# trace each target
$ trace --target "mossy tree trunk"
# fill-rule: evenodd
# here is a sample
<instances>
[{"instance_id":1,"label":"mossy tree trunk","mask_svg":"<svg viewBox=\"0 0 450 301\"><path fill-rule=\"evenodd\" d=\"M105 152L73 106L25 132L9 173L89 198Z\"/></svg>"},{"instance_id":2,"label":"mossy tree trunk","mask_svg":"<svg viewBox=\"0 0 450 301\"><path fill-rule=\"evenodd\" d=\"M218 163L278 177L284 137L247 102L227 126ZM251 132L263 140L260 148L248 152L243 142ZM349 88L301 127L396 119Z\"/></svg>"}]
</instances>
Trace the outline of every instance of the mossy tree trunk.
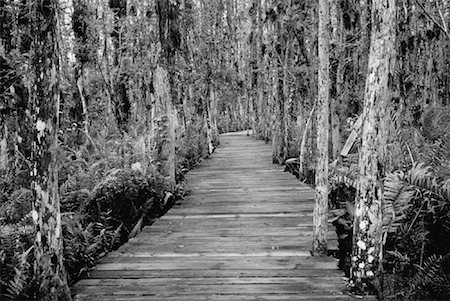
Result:
<instances>
[{"instance_id":1,"label":"mossy tree trunk","mask_svg":"<svg viewBox=\"0 0 450 301\"><path fill-rule=\"evenodd\" d=\"M154 101L152 109L153 135L154 141L156 145L156 161L159 162L158 169L159 173L164 177L169 190L175 186L175 116L171 96L169 82L169 75L166 69L160 66L158 66L154 73L153 85L155 89L154 94Z\"/></svg>"},{"instance_id":2,"label":"mossy tree trunk","mask_svg":"<svg viewBox=\"0 0 450 301\"><path fill-rule=\"evenodd\" d=\"M59 57L60 53L58 45L58 0L41 0L34 2L34 38L33 42L34 54L32 64L34 71L34 81L32 85L31 114L33 129L32 151L31 156L32 167L31 171L34 199L32 215L36 230L36 236L34 246L35 260L34 265L35 277L39 285L39 289L36 297L41 300L70 300L70 295L63 263L63 243L61 222L60 203L58 187L58 166L57 159L60 93L59 82Z\"/></svg>"},{"instance_id":3,"label":"mossy tree trunk","mask_svg":"<svg viewBox=\"0 0 450 301\"><path fill-rule=\"evenodd\" d=\"M154 102L152 107L153 135L154 141L156 145L156 159L159 163L158 168L159 173L165 178L165 183L171 191L175 185L175 150L176 136L175 132L177 116L174 103L174 77L170 69L174 64L174 59L176 52L179 47L178 15L177 6L172 0L155 0L155 8L157 19L159 40L158 42L160 51L156 69L153 74Z\"/></svg>"},{"instance_id":4,"label":"mossy tree trunk","mask_svg":"<svg viewBox=\"0 0 450 301\"><path fill-rule=\"evenodd\" d=\"M275 44L272 50L272 57L273 79L272 87L273 99L273 112L274 120L272 132L272 163L283 164L286 158L285 129L286 124L285 119L285 108L286 102L284 98L284 69L287 41L287 37L282 36L283 28L280 20L275 20L275 22L272 33L274 36Z\"/></svg>"},{"instance_id":5,"label":"mossy tree trunk","mask_svg":"<svg viewBox=\"0 0 450 301\"><path fill-rule=\"evenodd\" d=\"M328 206L328 166L329 118L329 89L330 85L329 72L329 23L330 21L328 0L319 0L319 25L318 48L319 58L318 81L318 103L317 126L317 145L318 155L316 167L315 189L316 191L316 201L314 209L314 220L313 255L326 255L327 249L327 244Z\"/></svg>"},{"instance_id":6,"label":"mossy tree trunk","mask_svg":"<svg viewBox=\"0 0 450 301\"><path fill-rule=\"evenodd\" d=\"M390 102L389 79L393 76L395 56L395 38L396 4L394 0L373 0L372 12L371 41L364 101L362 139L359 163L360 174L359 185L356 198L356 210L355 210L351 280L356 289L365 290L371 285L371 281L378 275L381 268L382 256L382 215L383 193L383 180L385 173L386 146L388 133L388 123Z\"/></svg>"},{"instance_id":7,"label":"mossy tree trunk","mask_svg":"<svg viewBox=\"0 0 450 301\"><path fill-rule=\"evenodd\" d=\"M109 8L113 11L114 21L114 25L111 34L111 39L114 46L113 64L114 68L114 75L112 79L112 96L114 107L114 113L118 129L123 132L128 132L128 123L130 115L131 105L129 97L128 77L129 77L126 71L124 59L125 55L126 15L127 17L127 0L109 0ZM79 96L83 96L81 92Z\"/></svg>"},{"instance_id":8,"label":"mossy tree trunk","mask_svg":"<svg viewBox=\"0 0 450 301\"><path fill-rule=\"evenodd\" d=\"M8 152L8 142L10 139L10 130L8 127L8 114L7 114L10 101L12 98L11 87L13 87L13 76L11 76L13 70L9 65L6 59L6 55L11 51L12 47L11 43L12 39L11 33L12 27L12 21L7 11L7 2L3 0L0 0L0 88L0 101L1 105L0 114L0 175L7 172L10 158Z\"/></svg>"},{"instance_id":9,"label":"mossy tree trunk","mask_svg":"<svg viewBox=\"0 0 450 301\"><path fill-rule=\"evenodd\" d=\"M332 158L337 159L342 148L342 140L340 128L340 122L339 109L342 92L342 86L343 84L341 80L345 60L340 58L341 54L343 51L344 46L341 40L342 30L340 26L340 22L341 10L340 11L338 0L332 0L330 3L330 43L334 47L330 48L334 50L332 54L334 59L330 65L332 77L330 80L330 117L332 149Z\"/></svg>"},{"instance_id":10,"label":"mossy tree trunk","mask_svg":"<svg viewBox=\"0 0 450 301\"><path fill-rule=\"evenodd\" d=\"M83 120L82 119L84 131L86 138L86 142L91 142L90 133L89 129L90 125L88 110L88 104L87 97L84 86L85 86L84 80L86 69L86 65L89 61L88 53L90 53L88 35L88 29L89 25L87 21L89 14L87 4L85 0L79 0L69 1L65 0L64 2L66 10L73 11L72 24L73 32L67 31L68 36L64 38L68 40L72 39L72 34L75 40L77 52L75 53L76 61L74 65L74 78L76 89L75 95L77 100L81 105Z\"/></svg>"}]
</instances>

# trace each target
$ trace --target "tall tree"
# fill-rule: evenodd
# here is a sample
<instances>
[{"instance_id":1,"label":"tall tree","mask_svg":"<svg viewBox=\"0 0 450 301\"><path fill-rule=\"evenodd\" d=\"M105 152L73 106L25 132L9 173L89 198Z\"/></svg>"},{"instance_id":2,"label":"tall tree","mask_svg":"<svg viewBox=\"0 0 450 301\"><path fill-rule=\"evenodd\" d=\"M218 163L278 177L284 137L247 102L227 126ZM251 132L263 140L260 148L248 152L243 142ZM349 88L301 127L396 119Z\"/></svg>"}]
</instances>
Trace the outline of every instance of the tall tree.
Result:
<instances>
[{"instance_id":1,"label":"tall tree","mask_svg":"<svg viewBox=\"0 0 450 301\"><path fill-rule=\"evenodd\" d=\"M32 63L34 71L31 102L31 116L34 127L31 158L32 164L31 174L32 178L32 189L34 196L33 210L32 214L36 230L36 234L34 246L35 260L34 270L40 288L36 296L42 300L70 300L70 295L63 263L63 246L60 205L58 186L58 164L57 160L60 94L59 80L60 74L59 70L60 50L58 44L59 31L57 18L58 14L58 0L42 0L33 2L34 38L33 42L34 54Z\"/></svg>"},{"instance_id":2,"label":"tall tree","mask_svg":"<svg viewBox=\"0 0 450 301\"><path fill-rule=\"evenodd\" d=\"M174 57L180 42L177 20L178 16L177 6L173 0L155 0L155 9L158 21L159 46L161 50L157 63L157 66L153 76L154 100L152 111L153 129L154 133L153 136L157 147L156 154L156 159L159 163L159 172L166 180L166 184L172 189L175 185L175 133L176 115L173 100L173 91L175 90L173 86L173 75L170 69L174 64Z\"/></svg>"},{"instance_id":3,"label":"tall tree","mask_svg":"<svg viewBox=\"0 0 450 301\"><path fill-rule=\"evenodd\" d=\"M313 254L320 255L325 255L327 250L327 235L328 215L328 156L329 118L329 89L330 85L329 72L329 23L330 21L328 0L319 0L319 27L318 46L319 58L318 81L318 103L317 126L317 147L318 153L315 184L316 190L316 202L314 210L314 227Z\"/></svg>"},{"instance_id":4,"label":"tall tree","mask_svg":"<svg viewBox=\"0 0 450 301\"><path fill-rule=\"evenodd\" d=\"M273 23L274 22L271 32L273 36L272 58L273 78L272 84L273 102L273 113L274 119L272 131L272 163L283 164L287 156L285 134L286 133L285 128L286 124L285 119L285 109L286 101L284 98L284 74L283 69L285 60L287 40L286 31L283 21L283 16L279 10L283 7L284 4L278 5L275 0L272 4Z\"/></svg>"},{"instance_id":5,"label":"tall tree","mask_svg":"<svg viewBox=\"0 0 450 301\"><path fill-rule=\"evenodd\" d=\"M371 41L365 92L363 116L362 142L359 163L360 177L356 200L356 210L355 210L351 280L356 288L364 289L377 274L381 267L382 253L382 223L383 181L385 170L386 146L388 133L389 103L390 96L389 79L393 76L395 55L395 38L396 0L373 0L372 11Z\"/></svg>"}]
</instances>

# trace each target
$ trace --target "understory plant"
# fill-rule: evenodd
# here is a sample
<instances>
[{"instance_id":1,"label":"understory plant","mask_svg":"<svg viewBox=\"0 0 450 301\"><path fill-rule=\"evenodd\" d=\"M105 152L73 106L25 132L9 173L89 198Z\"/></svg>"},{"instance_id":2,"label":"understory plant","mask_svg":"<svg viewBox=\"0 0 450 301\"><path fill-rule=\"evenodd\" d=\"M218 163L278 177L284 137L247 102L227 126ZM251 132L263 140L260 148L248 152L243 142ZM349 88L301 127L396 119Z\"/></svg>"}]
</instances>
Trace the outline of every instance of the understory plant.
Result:
<instances>
[{"instance_id":1,"label":"understory plant","mask_svg":"<svg viewBox=\"0 0 450 301\"><path fill-rule=\"evenodd\" d=\"M405 125L405 118L398 110L392 114L391 138L388 147L386 166L387 173L384 180L383 223L382 237L384 242L382 273L377 285L385 300L413 300L427 298L448 300L450 296L450 114L447 108L425 110L421 125ZM340 252L340 266L349 276L350 270L350 258L352 250L353 219L355 207L354 202L358 184L358 153L350 153L348 157L330 168L330 198L331 211L334 215L333 222L338 232Z\"/></svg>"},{"instance_id":2,"label":"understory plant","mask_svg":"<svg viewBox=\"0 0 450 301\"><path fill-rule=\"evenodd\" d=\"M200 135L195 136L191 133L182 146L183 150L178 149L177 184L171 191L166 191L163 179L157 172L151 159L144 156L141 141L135 141L131 135L122 137L96 136L92 144L74 145L67 144L61 147L59 158L61 167L59 178L62 217L62 227L64 242L64 263L68 276L69 284L73 284L81 277L88 275L97 260L139 233L143 226L152 224L155 219L167 212L177 199L183 198L185 194L184 173L195 165L202 157ZM36 291L36 285L46 285L41 280L35 279L33 263L34 228L31 215L32 192L22 183L24 179L3 175L0 180L0 299L32 299L32 292Z\"/></svg>"}]
</instances>

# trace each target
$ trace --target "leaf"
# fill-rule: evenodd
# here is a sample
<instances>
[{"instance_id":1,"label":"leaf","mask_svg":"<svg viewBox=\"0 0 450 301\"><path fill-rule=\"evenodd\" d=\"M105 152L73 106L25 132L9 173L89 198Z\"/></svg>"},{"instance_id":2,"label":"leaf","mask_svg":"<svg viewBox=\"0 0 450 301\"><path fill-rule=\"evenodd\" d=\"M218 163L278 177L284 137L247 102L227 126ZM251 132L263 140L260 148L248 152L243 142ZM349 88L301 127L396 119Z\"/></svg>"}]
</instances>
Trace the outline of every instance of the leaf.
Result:
<instances>
[{"instance_id":1,"label":"leaf","mask_svg":"<svg viewBox=\"0 0 450 301\"><path fill-rule=\"evenodd\" d=\"M141 229L144 218L144 215L141 216L141 217L133 228L131 232L129 233L128 238L129 239L130 239L136 236L140 230Z\"/></svg>"}]
</instances>

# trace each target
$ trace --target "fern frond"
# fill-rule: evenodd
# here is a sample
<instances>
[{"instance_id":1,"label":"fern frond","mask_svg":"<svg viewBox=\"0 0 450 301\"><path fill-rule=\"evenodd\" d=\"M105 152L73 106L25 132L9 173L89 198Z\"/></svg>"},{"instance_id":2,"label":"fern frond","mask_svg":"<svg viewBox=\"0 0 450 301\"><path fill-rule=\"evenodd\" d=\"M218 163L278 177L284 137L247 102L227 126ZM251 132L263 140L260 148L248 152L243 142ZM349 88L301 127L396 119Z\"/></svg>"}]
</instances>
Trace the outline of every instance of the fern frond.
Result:
<instances>
[{"instance_id":1,"label":"fern frond","mask_svg":"<svg viewBox=\"0 0 450 301\"><path fill-rule=\"evenodd\" d=\"M383 216L383 229L384 241L386 238L388 233L396 233L401 225L403 220L406 216L408 209L412 206L411 201L415 193L415 189L409 185L406 184L404 180L405 174L399 170L398 172L387 175L384 185L384 193Z\"/></svg>"},{"instance_id":2,"label":"fern frond","mask_svg":"<svg viewBox=\"0 0 450 301\"><path fill-rule=\"evenodd\" d=\"M444 185L445 183L438 181L436 177L433 175L431 167L427 166L422 163L418 163L409 171L404 179L408 184L424 190L445 201L450 203L450 185Z\"/></svg>"},{"instance_id":3,"label":"fern frond","mask_svg":"<svg viewBox=\"0 0 450 301\"><path fill-rule=\"evenodd\" d=\"M450 284L443 273L441 267L442 256L434 254L423 261L423 266L415 265L416 271L415 275L412 277L411 282L412 287L422 290L426 290L430 291L434 295L450 295Z\"/></svg>"},{"instance_id":4,"label":"fern frond","mask_svg":"<svg viewBox=\"0 0 450 301\"><path fill-rule=\"evenodd\" d=\"M14 299L18 297L24 292L29 280L30 275L29 271L30 265L28 262L28 257L31 251L35 247L31 246L30 248L21 254L18 266L14 268L15 274L13 279L9 281L7 289L7 297Z\"/></svg>"}]
</instances>

